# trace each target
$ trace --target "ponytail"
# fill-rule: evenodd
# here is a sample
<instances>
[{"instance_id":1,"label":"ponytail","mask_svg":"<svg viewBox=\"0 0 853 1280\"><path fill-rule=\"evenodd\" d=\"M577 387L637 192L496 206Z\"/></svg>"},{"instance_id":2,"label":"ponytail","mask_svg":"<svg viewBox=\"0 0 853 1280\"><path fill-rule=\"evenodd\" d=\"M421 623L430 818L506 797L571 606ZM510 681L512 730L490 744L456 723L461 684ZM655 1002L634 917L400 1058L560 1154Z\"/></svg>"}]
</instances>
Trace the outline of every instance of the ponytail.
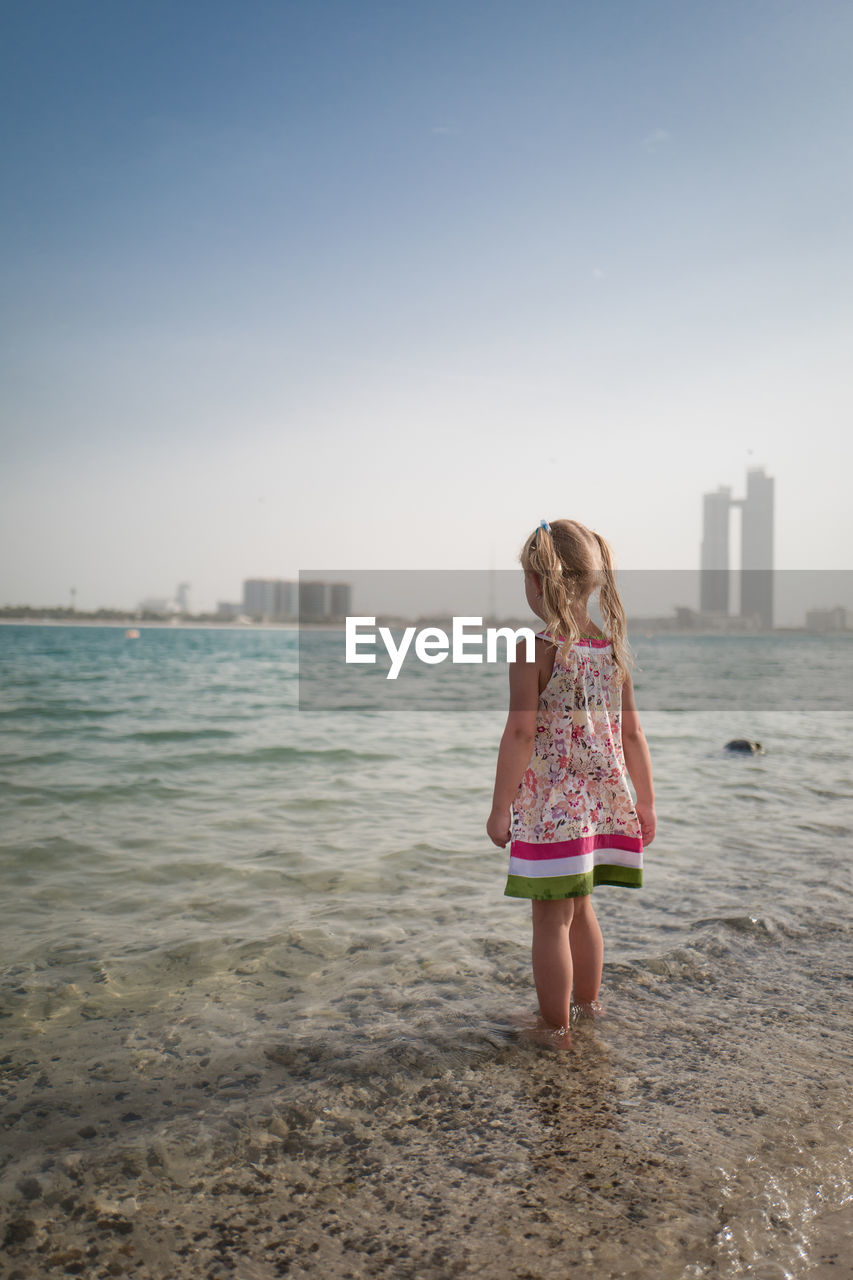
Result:
<instances>
[{"instance_id":1,"label":"ponytail","mask_svg":"<svg viewBox=\"0 0 853 1280\"><path fill-rule=\"evenodd\" d=\"M593 535L599 548L602 564L602 578L599 595L599 601L606 632L612 644L614 661L622 679L626 678L632 660L628 646L626 633L627 629L625 611L618 591L612 554L609 545L603 537L593 531Z\"/></svg>"},{"instance_id":2,"label":"ponytail","mask_svg":"<svg viewBox=\"0 0 853 1280\"><path fill-rule=\"evenodd\" d=\"M567 569L555 541L555 535L562 532L558 524L556 528L542 524L536 531L529 552L529 567L540 576L542 584L542 605L546 630L558 643L558 654L561 660L566 660L570 649L580 638L580 629L574 615L574 605L588 597L587 574Z\"/></svg>"}]
</instances>

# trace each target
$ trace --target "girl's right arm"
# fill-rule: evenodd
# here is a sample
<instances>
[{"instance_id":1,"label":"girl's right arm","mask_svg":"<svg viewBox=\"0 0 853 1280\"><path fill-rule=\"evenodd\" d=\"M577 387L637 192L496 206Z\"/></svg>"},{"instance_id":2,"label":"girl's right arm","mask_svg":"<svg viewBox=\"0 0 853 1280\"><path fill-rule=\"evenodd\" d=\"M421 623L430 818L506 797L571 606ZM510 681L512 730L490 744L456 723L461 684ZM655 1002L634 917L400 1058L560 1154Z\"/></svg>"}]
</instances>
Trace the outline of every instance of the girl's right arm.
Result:
<instances>
[{"instance_id":1,"label":"girl's right arm","mask_svg":"<svg viewBox=\"0 0 853 1280\"><path fill-rule=\"evenodd\" d=\"M644 846L649 845L655 837L656 821L653 779L651 761L648 745L639 718L635 702L632 682L629 674L622 685L622 711L621 730L622 744L626 767L636 794L636 806Z\"/></svg>"},{"instance_id":2,"label":"girl's right arm","mask_svg":"<svg viewBox=\"0 0 853 1280\"><path fill-rule=\"evenodd\" d=\"M531 758L536 731L539 690L539 663L525 661L525 644L521 640L517 648L515 661L509 665L510 707L499 750L492 809L486 827L490 839L499 847L505 847L510 838L511 824L511 806L522 778ZM537 643L537 656L541 645Z\"/></svg>"}]
</instances>

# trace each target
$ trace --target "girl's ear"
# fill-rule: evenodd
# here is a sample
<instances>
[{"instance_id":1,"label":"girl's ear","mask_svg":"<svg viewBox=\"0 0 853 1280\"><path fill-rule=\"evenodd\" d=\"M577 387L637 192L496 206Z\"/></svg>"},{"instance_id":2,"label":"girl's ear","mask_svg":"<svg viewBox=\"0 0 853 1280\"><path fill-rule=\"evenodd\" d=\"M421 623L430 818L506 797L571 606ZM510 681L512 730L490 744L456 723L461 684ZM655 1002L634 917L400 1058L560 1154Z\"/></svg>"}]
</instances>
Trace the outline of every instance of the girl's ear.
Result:
<instances>
[{"instance_id":1,"label":"girl's ear","mask_svg":"<svg viewBox=\"0 0 853 1280\"><path fill-rule=\"evenodd\" d=\"M542 595L542 580L540 575L531 570L528 575L534 591L537 595Z\"/></svg>"}]
</instances>

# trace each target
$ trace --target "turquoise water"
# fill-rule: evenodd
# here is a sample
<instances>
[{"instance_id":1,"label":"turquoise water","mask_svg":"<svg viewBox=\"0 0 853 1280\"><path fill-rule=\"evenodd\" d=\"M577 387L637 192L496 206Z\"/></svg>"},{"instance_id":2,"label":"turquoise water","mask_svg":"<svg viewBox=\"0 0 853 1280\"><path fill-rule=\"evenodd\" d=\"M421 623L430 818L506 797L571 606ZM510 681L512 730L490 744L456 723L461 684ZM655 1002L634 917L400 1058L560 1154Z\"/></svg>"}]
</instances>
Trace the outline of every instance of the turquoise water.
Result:
<instances>
[{"instance_id":1,"label":"turquoise water","mask_svg":"<svg viewBox=\"0 0 853 1280\"><path fill-rule=\"evenodd\" d=\"M635 683L655 764L660 828L641 891L595 893L606 946L604 1020L580 1027L567 1054L531 1045L516 1028L533 1010L527 905L502 898L506 857L484 835L504 710L506 672L473 671L466 709L407 710L387 703L358 710L298 711L298 635L285 630L146 629L133 641L116 627L0 627L3 1034L5 1141L0 1187L7 1210L7 1247L22 1278L66 1265L94 1274L170 1274L311 1275L540 1275L781 1276L802 1274L816 1217L850 1197L849 855L853 817L848 639L807 637L641 638ZM741 735L763 741L763 756L727 756L722 744Z\"/></svg>"}]
</instances>

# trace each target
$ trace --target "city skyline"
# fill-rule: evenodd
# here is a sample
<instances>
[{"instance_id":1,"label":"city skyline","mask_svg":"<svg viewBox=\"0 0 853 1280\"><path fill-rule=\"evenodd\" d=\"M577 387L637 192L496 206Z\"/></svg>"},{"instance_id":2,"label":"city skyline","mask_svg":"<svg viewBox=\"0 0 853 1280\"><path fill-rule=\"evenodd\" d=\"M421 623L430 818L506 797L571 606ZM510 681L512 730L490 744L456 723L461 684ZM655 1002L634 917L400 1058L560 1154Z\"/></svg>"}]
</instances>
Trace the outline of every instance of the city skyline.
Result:
<instances>
[{"instance_id":1,"label":"city skyline","mask_svg":"<svg viewBox=\"0 0 853 1280\"><path fill-rule=\"evenodd\" d=\"M248 576L293 578L305 566L513 569L523 538L544 518L575 517L609 538L622 569L693 569L702 534L698 497L713 483L740 492L745 469L763 466L776 482L778 568L847 568L853 533L847 478L853 468L849 342L853 228L846 216L853 176L839 161L853 128L853 92L846 53L853 38L853 9L825 0L685 7L673 0L587 6L555 0L402 6L381 2L292 4L82 0L73 6L13 6L0 52L7 114L16 124L3 138L3 409L0 432L0 602L58 605L131 607L191 583L193 609L211 611Z\"/></svg>"},{"instance_id":2,"label":"city skyline","mask_svg":"<svg viewBox=\"0 0 853 1280\"><path fill-rule=\"evenodd\" d=\"M515 570L416 570L310 571L294 582L273 579L245 581L240 602L220 602L215 612L182 613L176 602L156 597L129 609L73 610L67 608L32 607L15 610L0 605L0 614L5 621L102 621L106 623L143 622L147 625L168 622L244 624L292 624L300 618L306 623L340 621L348 615L376 616L393 623L432 622L458 615L500 622L532 621L524 601L520 568ZM853 615L853 570L772 570L773 628L768 628L757 614L700 609L702 570L688 570L629 570L618 573L619 587L630 626L636 631L739 632L749 634L764 630L844 631ZM741 570L731 569L735 587Z\"/></svg>"},{"instance_id":3,"label":"city skyline","mask_svg":"<svg viewBox=\"0 0 853 1280\"><path fill-rule=\"evenodd\" d=\"M744 498L733 498L730 485L702 494L702 531L697 570L632 570L617 572L629 619L689 629L774 630L776 598L781 602L780 626L821 630L845 630L847 612L853 613L853 571L779 571L774 566L775 514L775 481L760 466L747 469ZM373 613L393 618L444 617L480 609L483 617L519 619L525 612L520 599L519 570L309 570L290 580L278 577L243 578L240 602L218 600L215 609L190 609L191 583L179 582L172 597L147 597L124 611L129 616L171 619L199 617L227 621L263 623L339 621L351 613ZM732 511L741 511L739 564L731 562ZM76 608L76 590L72 588L70 612L85 615L88 611ZM121 613L121 607L101 606L100 612Z\"/></svg>"},{"instance_id":4,"label":"city skyline","mask_svg":"<svg viewBox=\"0 0 853 1280\"><path fill-rule=\"evenodd\" d=\"M748 468L745 498L732 498L732 487L723 485L702 495L701 537L698 543L698 573L694 600L687 605L700 613L761 618L763 627L773 626L773 592L775 525L775 481L760 467ZM227 616L262 616L269 619L292 618L298 614L298 584L302 571L291 577L242 578L241 602L226 602L219 596L215 604L192 609L189 603L192 584L180 581L171 595L145 596L134 605L104 602L94 607L78 604L76 587L69 588L70 608L82 612L104 609L125 609L128 613L197 614ZM731 513L738 508L743 512L739 566L731 561ZM0 607L63 608L63 601L37 602L0 600ZM687 580L690 570L673 572L675 579ZM637 579L642 571L632 568L629 573ZM349 570L333 570L338 579ZM649 576L663 572L667 571L651 570ZM822 568L813 570L819 577Z\"/></svg>"}]
</instances>

